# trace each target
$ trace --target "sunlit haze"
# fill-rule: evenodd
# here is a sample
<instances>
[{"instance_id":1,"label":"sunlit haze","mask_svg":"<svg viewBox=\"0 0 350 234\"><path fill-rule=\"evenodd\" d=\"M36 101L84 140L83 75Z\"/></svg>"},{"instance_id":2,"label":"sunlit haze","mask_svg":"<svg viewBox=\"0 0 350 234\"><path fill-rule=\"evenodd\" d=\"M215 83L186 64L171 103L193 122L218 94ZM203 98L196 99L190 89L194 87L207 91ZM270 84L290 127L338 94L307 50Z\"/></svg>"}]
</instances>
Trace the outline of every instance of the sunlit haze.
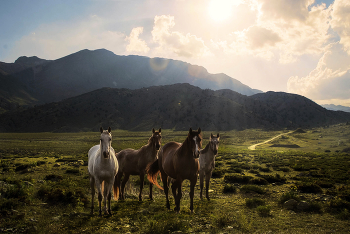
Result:
<instances>
[{"instance_id":1,"label":"sunlit haze","mask_svg":"<svg viewBox=\"0 0 350 234\"><path fill-rule=\"evenodd\" d=\"M171 0L167 1L155 0L116 1L102 0L48 1L32 0L0 1L0 61L11 63L21 56L37 56L44 59L56 59L84 49L94 50L104 48L118 55L135 55L170 58L205 67L211 73L224 73L255 89L266 91L280 91L300 94L320 104L332 104L350 106L350 23L350 0L344 0L223 0Z\"/></svg>"}]
</instances>

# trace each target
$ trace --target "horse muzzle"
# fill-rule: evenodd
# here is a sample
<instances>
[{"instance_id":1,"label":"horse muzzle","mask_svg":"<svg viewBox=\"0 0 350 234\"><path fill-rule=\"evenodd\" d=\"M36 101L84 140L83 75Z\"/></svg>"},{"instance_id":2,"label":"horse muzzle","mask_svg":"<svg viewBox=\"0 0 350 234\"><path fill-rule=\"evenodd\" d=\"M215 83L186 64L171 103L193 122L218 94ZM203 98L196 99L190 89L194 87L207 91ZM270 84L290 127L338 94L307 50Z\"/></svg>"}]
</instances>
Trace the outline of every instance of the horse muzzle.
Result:
<instances>
[{"instance_id":1,"label":"horse muzzle","mask_svg":"<svg viewBox=\"0 0 350 234\"><path fill-rule=\"evenodd\" d=\"M155 148L157 149L155 150L159 150L160 148L160 144L156 144Z\"/></svg>"},{"instance_id":2,"label":"horse muzzle","mask_svg":"<svg viewBox=\"0 0 350 234\"><path fill-rule=\"evenodd\" d=\"M107 151L103 152L103 156L105 159L109 158L109 152L105 152Z\"/></svg>"}]
</instances>

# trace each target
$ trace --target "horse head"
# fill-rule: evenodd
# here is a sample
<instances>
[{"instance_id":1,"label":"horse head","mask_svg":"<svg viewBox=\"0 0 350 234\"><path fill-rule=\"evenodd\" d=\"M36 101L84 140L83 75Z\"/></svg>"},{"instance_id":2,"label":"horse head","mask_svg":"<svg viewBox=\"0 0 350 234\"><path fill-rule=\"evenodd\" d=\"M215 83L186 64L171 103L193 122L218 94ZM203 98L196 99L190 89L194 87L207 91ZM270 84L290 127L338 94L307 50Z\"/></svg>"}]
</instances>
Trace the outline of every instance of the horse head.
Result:
<instances>
[{"instance_id":1,"label":"horse head","mask_svg":"<svg viewBox=\"0 0 350 234\"><path fill-rule=\"evenodd\" d=\"M159 128L158 132L157 130L156 132L154 128L153 127L152 132L153 133L149 141L150 144L154 144L156 150L159 150L161 145L161 128Z\"/></svg>"},{"instance_id":2,"label":"horse head","mask_svg":"<svg viewBox=\"0 0 350 234\"><path fill-rule=\"evenodd\" d=\"M108 130L104 130L102 129L104 128L100 127L101 136L100 141L100 148L101 154L105 159L109 158L110 154L111 144L112 140L111 129L109 126Z\"/></svg>"},{"instance_id":3,"label":"horse head","mask_svg":"<svg viewBox=\"0 0 350 234\"><path fill-rule=\"evenodd\" d=\"M210 147L214 154L215 155L217 154L218 150L220 137L219 132L216 137L211 133L211 136L209 140L210 140Z\"/></svg>"},{"instance_id":4,"label":"horse head","mask_svg":"<svg viewBox=\"0 0 350 234\"><path fill-rule=\"evenodd\" d=\"M193 157L198 158L200 153L200 150L202 146L202 139L201 130L199 127L197 131L192 130L192 128L190 128L188 135L188 137L193 154Z\"/></svg>"}]
</instances>

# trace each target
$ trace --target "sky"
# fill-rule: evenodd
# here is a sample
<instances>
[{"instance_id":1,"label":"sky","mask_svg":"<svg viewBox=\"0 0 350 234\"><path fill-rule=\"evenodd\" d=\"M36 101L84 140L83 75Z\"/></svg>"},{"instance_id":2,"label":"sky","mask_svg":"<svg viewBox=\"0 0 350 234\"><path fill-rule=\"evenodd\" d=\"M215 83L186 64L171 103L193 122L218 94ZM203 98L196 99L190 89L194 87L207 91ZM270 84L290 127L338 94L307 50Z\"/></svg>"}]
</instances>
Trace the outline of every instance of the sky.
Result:
<instances>
[{"instance_id":1,"label":"sky","mask_svg":"<svg viewBox=\"0 0 350 234\"><path fill-rule=\"evenodd\" d=\"M103 48L111 51L118 55L136 55L174 59L205 67L211 74L224 73L255 89L265 91L281 91L302 95L320 104L330 104L350 106L350 0L344 0L128 0L7 0L0 0L0 61L11 63L21 56L37 56L44 59L57 59L84 49L94 50Z\"/></svg>"}]
</instances>

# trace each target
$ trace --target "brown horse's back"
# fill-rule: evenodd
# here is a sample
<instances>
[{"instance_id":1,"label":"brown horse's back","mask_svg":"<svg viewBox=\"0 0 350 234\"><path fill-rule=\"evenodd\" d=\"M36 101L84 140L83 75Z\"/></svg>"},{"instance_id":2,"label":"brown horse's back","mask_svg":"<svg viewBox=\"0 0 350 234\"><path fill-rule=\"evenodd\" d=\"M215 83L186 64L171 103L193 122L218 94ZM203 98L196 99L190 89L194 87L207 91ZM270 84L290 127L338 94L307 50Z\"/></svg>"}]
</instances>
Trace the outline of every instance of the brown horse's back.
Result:
<instances>
[{"instance_id":1,"label":"brown horse's back","mask_svg":"<svg viewBox=\"0 0 350 234\"><path fill-rule=\"evenodd\" d=\"M180 143L174 142L170 142L166 144L161 148L161 152L159 155L159 163L161 164L160 167L161 171L163 170L166 174L172 178L176 178L176 172L174 162L175 160L174 159L176 151L181 145Z\"/></svg>"}]
</instances>

